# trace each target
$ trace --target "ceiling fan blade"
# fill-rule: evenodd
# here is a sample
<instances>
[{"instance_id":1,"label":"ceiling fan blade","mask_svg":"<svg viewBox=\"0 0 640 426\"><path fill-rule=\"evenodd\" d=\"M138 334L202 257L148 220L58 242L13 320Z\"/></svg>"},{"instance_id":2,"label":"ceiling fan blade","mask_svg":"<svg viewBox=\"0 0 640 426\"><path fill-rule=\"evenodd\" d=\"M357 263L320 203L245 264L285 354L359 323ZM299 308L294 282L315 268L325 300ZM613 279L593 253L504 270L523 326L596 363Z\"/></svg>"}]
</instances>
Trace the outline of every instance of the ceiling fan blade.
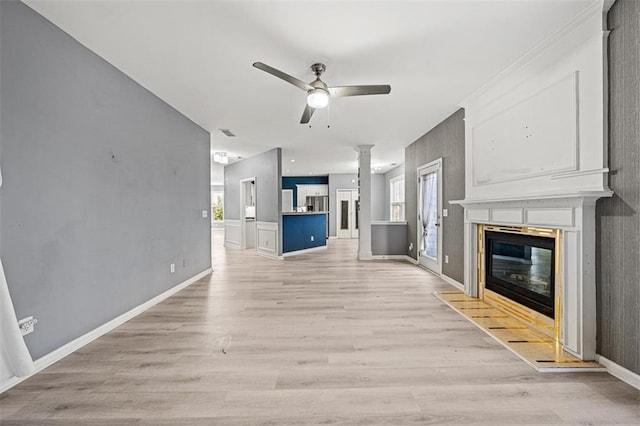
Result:
<instances>
[{"instance_id":1,"label":"ceiling fan blade","mask_svg":"<svg viewBox=\"0 0 640 426\"><path fill-rule=\"evenodd\" d=\"M272 67L260 62L254 62L253 66L268 73L285 81L303 90L308 91L314 89L310 85L294 77Z\"/></svg>"},{"instance_id":2,"label":"ceiling fan blade","mask_svg":"<svg viewBox=\"0 0 640 426\"><path fill-rule=\"evenodd\" d=\"M305 107L303 114L301 118L300 124L307 124L309 121L315 110L315 109L311 107L307 104Z\"/></svg>"},{"instance_id":3,"label":"ceiling fan blade","mask_svg":"<svg viewBox=\"0 0 640 426\"><path fill-rule=\"evenodd\" d=\"M359 86L343 86L329 87L328 89L331 97L339 97L356 96L365 95L386 94L390 93L391 89L390 85L363 85Z\"/></svg>"}]
</instances>

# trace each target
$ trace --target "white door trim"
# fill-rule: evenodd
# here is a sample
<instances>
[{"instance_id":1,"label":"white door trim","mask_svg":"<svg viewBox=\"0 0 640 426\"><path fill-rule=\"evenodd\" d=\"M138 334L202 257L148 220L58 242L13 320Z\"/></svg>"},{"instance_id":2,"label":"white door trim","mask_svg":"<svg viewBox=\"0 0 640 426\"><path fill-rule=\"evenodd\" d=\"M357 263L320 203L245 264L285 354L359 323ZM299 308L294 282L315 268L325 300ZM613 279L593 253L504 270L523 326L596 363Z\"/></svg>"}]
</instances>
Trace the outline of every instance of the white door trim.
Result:
<instances>
[{"instance_id":1,"label":"white door trim","mask_svg":"<svg viewBox=\"0 0 640 426\"><path fill-rule=\"evenodd\" d=\"M422 201L421 186L421 176L431 173L437 172L438 188L438 209L437 213L438 219L438 245L437 262L430 262L430 265L422 264L426 267L439 275L442 275L443 243L442 209L443 207L443 188L442 157L416 168L418 181L417 188L417 231L417 256L418 264L421 264L420 259L420 248L422 235L421 212Z\"/></svg>"},{"instance_id":2,"label":"white door trim","mask_svg":"<svg viewBox=\"0 0 640 426\"><path fill-rule=\"evenodd\" d=\"M253 181L256 189L255 192L255 197L256 217L253 222L254 230L254 235L258 234L257 233L257 213L258 209L257 190L257 181L255 177L251 177L240 180L240 248L244 250L247 248L247 238L246 231L247 221L245 217L245 204L246 194L245 183L248 182ZM253 249L257 250L257 243Z\"/></svg>"}]
</instances>

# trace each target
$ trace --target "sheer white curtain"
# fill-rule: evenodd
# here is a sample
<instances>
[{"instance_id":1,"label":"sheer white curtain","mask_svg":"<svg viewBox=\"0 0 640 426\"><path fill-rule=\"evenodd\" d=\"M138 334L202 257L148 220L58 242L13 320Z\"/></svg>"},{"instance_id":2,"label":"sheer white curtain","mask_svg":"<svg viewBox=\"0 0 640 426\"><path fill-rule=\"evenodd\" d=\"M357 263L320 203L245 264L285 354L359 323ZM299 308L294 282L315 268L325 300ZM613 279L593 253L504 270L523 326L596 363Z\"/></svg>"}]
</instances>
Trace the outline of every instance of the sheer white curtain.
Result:
<instances>
[{"instance_id":1,"label":"sheer white curtain","mask_svg":"<svg viewBox=\"0 0 640 426\"><path fill-rule=\"evenodd\" d=\"M433 251L429 245L430 239L430 233L435 231L435 225L432 219L436 213L437 207L437 197L434 197L437 183L437 173L430 173L422 177L422 215L421 219L422 225L422 234L421 249L424 254L429 254Z\"/></svg>"},{"instance_id":2,"label":"sheer white curtain","mask_svg":"<svg viewBox=\"0 0 640 426\"><path fill-rule=\"evenodd\" d=\"M15 312L10 295L1 259L0 260L0 383L13 376L24 377L34 372L35 368L30 354L27 348L18 326ZM0 189L2 185L2 175L0 170Z\"/></svg>"}]
</instances>

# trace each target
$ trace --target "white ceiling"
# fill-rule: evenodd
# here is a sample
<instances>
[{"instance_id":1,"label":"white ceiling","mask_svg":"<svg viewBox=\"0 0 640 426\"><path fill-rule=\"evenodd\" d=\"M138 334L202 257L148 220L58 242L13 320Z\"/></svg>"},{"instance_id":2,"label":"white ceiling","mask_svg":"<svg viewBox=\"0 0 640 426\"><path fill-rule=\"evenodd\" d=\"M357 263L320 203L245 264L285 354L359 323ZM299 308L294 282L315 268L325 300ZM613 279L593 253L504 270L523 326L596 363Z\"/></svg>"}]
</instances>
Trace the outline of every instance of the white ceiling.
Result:
<instances>
[{"instance_id":1,"label":"white ceiling","mask_svg":"<svg viewBox=\"0 0 640 426\"><path fill-rule=\"evenodd\" d=\"M461 101L589 5L594 0L340 1L154 1L143 0L91 1L26 0L27 4L212 134L212 150L228 152L232 159L251 156L278 146L283 148L283 174L292 175L356 173L356 144L374 144L372 163L383 172L404 161L404 148L456 110ZM335 99L327 110L316 111L309 126L298 124L306 101L304 92L251 66L259 60L305 81L314 80L309 65L321 61L328 67L322 79L329 85L391 84L392 94ZM238 136L230 139L218 131L228 128Z\"/></svg>"}]
</instances>

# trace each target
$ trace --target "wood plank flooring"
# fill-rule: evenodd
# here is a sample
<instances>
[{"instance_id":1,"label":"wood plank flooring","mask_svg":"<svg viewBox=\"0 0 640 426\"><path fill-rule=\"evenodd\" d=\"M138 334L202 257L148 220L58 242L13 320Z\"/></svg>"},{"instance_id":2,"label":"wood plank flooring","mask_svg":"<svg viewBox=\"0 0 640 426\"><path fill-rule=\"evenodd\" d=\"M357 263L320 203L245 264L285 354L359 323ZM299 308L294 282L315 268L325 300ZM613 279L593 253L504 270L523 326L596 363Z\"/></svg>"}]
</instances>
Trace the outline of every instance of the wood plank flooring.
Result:
<instances>
[{"instance_id":1,"label":"wood plank flooring","mask_svg":"<svg viewBox=\"0 0 640 426\"><path fill-rule=\"evenodd\" d=\"M381 424L638 424L640 420L640 392L605 373L540 374L432 295L434 291L452 289L447 283L411 264L391 261L356 262L356 241L330 240L328 250L273 261L251 253L222 248L222 233L214 231L214 273L198 282L0 396L1 425L234 425Z\"/></svg>"}]
</instances>

